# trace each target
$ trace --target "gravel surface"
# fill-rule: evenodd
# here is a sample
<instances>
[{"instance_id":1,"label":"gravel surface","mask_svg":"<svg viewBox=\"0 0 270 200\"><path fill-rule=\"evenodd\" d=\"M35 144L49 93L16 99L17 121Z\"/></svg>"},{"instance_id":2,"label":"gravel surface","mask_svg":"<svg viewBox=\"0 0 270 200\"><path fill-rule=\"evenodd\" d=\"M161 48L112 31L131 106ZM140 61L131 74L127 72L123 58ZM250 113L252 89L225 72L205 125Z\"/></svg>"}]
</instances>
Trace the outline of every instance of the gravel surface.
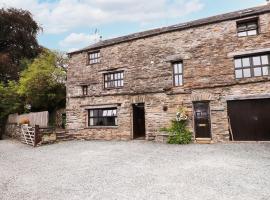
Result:
<instances>
[{"instance_id":1,"label":"gravel surface","mask_svg":"<svg viewBox=\"0 0 270 200\"><path fill-rule=\"evenodd\" d=\"M120 199L157 200L162 199L175 200L217 200L221 199L228 200L270 200L270 143L215 144L211 145L189 145L183 146L160 144L143 141L117 142L88 141L77 141L67 142L34 148L22 144L12 140L0 141L0 200L30 200L34 199L55 200L65 200L104 199L113 200Z\"/></svg>"}]
</instances>

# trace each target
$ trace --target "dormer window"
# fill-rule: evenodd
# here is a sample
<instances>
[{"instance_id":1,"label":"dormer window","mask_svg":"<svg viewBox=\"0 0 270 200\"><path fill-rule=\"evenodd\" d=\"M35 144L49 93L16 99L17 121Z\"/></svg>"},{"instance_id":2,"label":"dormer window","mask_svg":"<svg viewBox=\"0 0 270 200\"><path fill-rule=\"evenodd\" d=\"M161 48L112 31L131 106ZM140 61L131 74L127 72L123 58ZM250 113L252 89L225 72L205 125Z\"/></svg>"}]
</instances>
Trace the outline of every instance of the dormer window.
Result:
<instances>
[{"instance_id":1,"label":"dormer window","mask_svg":"<svg viewBox=\"0 0 270 200\"><path fill-rule=\"evenodd\" d=\"M258 30L259 26L258 23L258 19L256 19L258 18L254 19L242 21L237 22L237 29L238 37L242 37L258 35Z\"/></svg>"},{"instance_id":2,"label":"dormer window","mask_svg":"<svg viewBox=\"0 0 270 200\"><path fill-rule=\"evenodd\" d=\"M93 64L100 63L100 59L101 55L100 57L100 51L94 51L96 52L91 52L88 54L89 64Z\"/></svg>"}]
</instances>

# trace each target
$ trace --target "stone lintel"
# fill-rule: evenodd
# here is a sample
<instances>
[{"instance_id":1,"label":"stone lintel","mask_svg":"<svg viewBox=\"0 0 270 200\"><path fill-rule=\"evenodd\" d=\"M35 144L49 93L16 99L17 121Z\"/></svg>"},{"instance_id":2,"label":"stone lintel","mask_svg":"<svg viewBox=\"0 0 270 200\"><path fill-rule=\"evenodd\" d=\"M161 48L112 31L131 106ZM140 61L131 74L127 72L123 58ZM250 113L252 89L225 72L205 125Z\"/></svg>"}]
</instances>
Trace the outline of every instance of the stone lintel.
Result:
<instances>
[{"instance_id":1,"label":"stone lintel","mask_svg":"<svg viewBox=\"0 0 270 200\"><path fill-rule=\"evenodd\" d=\"M257 49L245 51L232 52L227 54L228 57L231 58L238 56L242 56L246 55L259 53L270 52L270 48L264 48L262 49Z\"/></svg>"},{"instance_id":2,"label":"stone lintel","mask_svg":"<svg viewBox=\"0 0 270 200\"><path fill-rule=\"evenodd\" d=\"M247 100L251 99L249 100L254 99L265 99L270 98L270 93L266 94L262 94L252 95L237 95L227 96L226 99L227 101L238 100Z\"/></svg>"},{"instance_id":3,"label":"stone lintel","mask_svg":"<svg viewBox=\"0 0 270 200\"><path fill-rule=\"evenodd\" d=\"M117 107L121 105L120 103L116 103L112 104L106 104L92 105L81 105L80 107L84 108L85 109L93 109L106 108Z\"/></svg>"}]
</instances>

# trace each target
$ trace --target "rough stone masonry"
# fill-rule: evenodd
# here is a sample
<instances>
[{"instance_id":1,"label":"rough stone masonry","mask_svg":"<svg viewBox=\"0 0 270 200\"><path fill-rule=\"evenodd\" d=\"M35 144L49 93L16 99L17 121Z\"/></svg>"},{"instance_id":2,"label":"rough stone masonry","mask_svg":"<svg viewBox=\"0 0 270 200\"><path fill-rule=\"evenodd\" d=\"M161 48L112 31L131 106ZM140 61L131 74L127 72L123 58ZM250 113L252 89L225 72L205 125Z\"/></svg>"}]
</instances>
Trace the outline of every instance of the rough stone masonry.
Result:
<instances>
[{"instance_id":1,"label":"rough stone masonry","mask_svg":"<svg viewBox=\"0 0 270 200\"><path fill-rule=\"evenodd\" d=\"M235 73L235 59L244 55L267 54L270 50L270 6L267 5L212 17L174 26L167 27L134 34L109 40L101 41L84 49L69 54L71 58L67 78L67 130L76 137L84 139L123 140L129 140L134 138L133 113L133 104L144 103L145 115L145 139L153 140L162 127L168 126L175 115L179 106L187 107L189 114L189 125L196 138L193 106L194 102L209 102L210 112L211 139L215 142L230 141L227 107L227 101L231 98L258 98L264 95L270 94L270 76L254 76L247 78L237 79ZM110 108L117 107L117 126L89 126L89 109L104 108ZM124 85L120 88L104 89L104 74L124 71ZM258 20L258 34L244 37L238 37L238 23L243 23ZM183 65L183 86L174 87L173 74L173 62L181 61ZM89 64L89 56L93 52L100 52L100 62L93 64ZM83 94L82 86L86 86L87 93Z\"/></svg>"}]
</instances>

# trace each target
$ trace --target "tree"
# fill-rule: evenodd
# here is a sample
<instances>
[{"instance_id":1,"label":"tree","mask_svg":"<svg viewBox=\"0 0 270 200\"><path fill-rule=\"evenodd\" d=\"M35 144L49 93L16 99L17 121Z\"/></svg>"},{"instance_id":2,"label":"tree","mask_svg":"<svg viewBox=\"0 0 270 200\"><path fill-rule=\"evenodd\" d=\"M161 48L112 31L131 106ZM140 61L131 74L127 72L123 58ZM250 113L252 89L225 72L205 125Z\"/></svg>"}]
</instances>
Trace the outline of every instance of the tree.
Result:
<instances>
[{"instance_id":1,"label":"tree","mask_svg":"<svg viewBox=\"0 0 270 200\"><path fill-rule=\"evenodd\" d=\"M27 59L31 59L36 57L40 52L40 47L37 41L36 37L38 33L42 28L34 21L30 12L25 10L12 8L6 9L2 8L0 11L0 82L6 83L10 80L19 80L19 73L25 66L21 61L26 58Z\"/></svg>"},{"instance_id":2,"label":"tree","mask_svg":"<svg viewBox=\"0 0 270 200\"><path fill-rule=\"evenodd\" d=\"M39 55L21 74L21 77L19 83L19 94L25 98L25 103L31 105L31 111L41 111L46 110L50 111L50 112L59 107L65 107L66 91L65 85L66 75L66 71L60 66L59 68L58 60L61 58L58 58L57 54L48 50L44 50L44 52Z\"/></svg>"},{"instance_id":3,"label":"tree","mask_svg":"<svg viewBox=\"0 0 270 200\"><path fill-rule=\"evenodd\" d=\"M10 113L14 113L19 111L22 110L23 106L19 95L17 91L18 91L18 87L16 83L14 82L10 82L6 85L0 83L0 139L3 132L4 132L6 119L7 117Z\"/></svg>"}]
</instances>

